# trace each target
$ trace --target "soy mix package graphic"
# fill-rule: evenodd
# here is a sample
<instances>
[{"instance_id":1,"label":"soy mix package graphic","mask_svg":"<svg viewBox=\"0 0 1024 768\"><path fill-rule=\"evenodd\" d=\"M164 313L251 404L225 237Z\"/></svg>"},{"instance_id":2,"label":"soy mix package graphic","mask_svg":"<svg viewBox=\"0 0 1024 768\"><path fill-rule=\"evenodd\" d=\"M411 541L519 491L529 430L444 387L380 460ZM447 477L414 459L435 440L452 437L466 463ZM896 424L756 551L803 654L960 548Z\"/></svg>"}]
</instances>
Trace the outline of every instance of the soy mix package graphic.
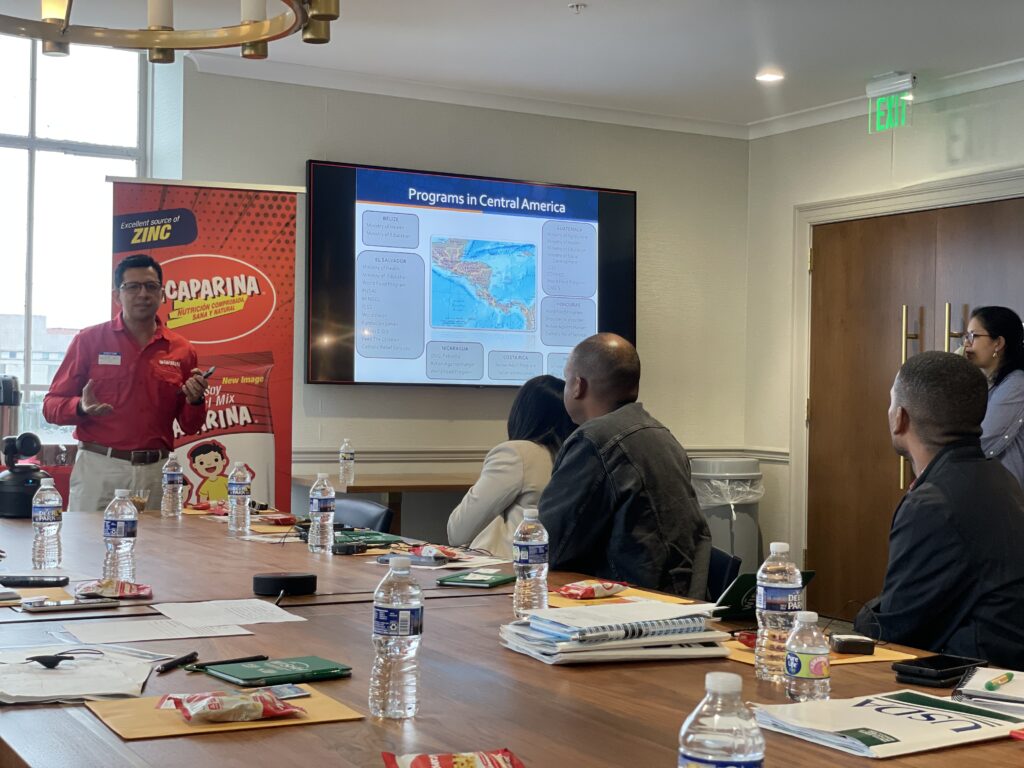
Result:
<instances>
[{"instance_id":1,"label":"soy mix package graphic","mask_svg":"<svg viewBox=\"0 0 1024 768\"><path fill-rule=\"evenodd\" d=\"M291 449L290 428L274 435L274 423L287 426L291 424L296 197L294 193L141 182L114 182L113 264L131 254L146 253L159 262L163 270L164 299L159 315L167 327L189 339L195 345L201 370L216 366L207 383L207 418L199 434L184 434L175 423L175 447L187 477L189 503L227 499L227 476L234 461L244 462L252 476L252 497L287 509L290 485Z\"/></svg>"}]
</instances>

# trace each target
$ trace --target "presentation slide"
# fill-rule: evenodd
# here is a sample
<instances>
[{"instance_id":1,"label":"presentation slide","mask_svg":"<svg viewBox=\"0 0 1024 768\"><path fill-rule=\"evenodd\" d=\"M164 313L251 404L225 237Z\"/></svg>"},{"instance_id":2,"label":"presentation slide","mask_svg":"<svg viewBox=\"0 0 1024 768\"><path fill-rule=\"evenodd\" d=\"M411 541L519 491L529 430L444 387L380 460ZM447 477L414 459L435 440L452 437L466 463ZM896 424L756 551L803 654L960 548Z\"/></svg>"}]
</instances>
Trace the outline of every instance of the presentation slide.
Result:
<instances>
[{"instance_id":1,"label":"presentation slide","mask_svg":"<svg viewBox=\"0 0 1024 768\"><path fill-rule=\"evenodd\" d=\"M561 378L569 351L578 341L598 331L598 192L593 190L408 172L361 168L356 171L354 309L355 356L353 381L440 384L516 385L545 372Z\"/></svg>"}]
</instances>

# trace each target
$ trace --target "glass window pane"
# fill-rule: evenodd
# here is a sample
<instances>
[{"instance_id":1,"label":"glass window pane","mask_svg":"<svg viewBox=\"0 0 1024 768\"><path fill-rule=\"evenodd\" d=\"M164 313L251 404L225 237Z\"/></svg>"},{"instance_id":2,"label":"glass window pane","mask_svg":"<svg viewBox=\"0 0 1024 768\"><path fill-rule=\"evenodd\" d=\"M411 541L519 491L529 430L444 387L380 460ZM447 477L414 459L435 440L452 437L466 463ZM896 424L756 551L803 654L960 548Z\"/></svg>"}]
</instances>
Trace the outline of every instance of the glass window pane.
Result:
<instances>
[{"instance_id":1,"label":"glass window pane","mask_svg":"<svg viewBox=\"0 0 1024 768\"><path fill-rule=\"evenodd\" d=\"M2 268L0 275L0 373L18 376L19 380L24 381L24 330L28 179L28 151L0 147L0 234L0 264Z\"/></svg>"},{"instance_id":2,"label":"glass window pane","mask_svg":"<svg viewBox=\"0 0 1024 768\"><path fill-rule=\"evenodd\" d=\"M58 426L49 424L42 415L42 403L45 393L41 391L31 391L23 394L23 402L20 415L20 432L34 432L45 444L54 444L75 445L76 443L72 436L74 430L74 426Z\"/></svg>"},{"instance_id":3,"label":"glass window pane","mask_svg":"<svg viewBox=\"0 0 1024 768\"><path fill-rule=\"evenodd\" d=\"M105 176L136 176L135 160L86 157L39 151L36 156L32 301L33 305L31 385L49 385L71 339L82 328L111 318L112 228L112 189Z\"/></svg>"},{"instance_id":4,"label":"glass window pane","mask_svg":"<svg viewBox=\"0 0 1024 768\"><path fill-rule=\"evenodd\" d=\"M37 56L37 73L36 134L44 138L133 147L138 144L139 74L139 53L88 46L72 46L70 55L65 57Z\"/></svg>"},{"instance_id":5,"label":"glass window pane","mask_svg":"<svg viewBox=\"0 0 1024 768\"><path fill-rule=\"evenodd\" d=\"M0 35L0 94L0 133L27 135L29 127L29 106L31 51L31 40Z\"/></svg>"}]
</instances>

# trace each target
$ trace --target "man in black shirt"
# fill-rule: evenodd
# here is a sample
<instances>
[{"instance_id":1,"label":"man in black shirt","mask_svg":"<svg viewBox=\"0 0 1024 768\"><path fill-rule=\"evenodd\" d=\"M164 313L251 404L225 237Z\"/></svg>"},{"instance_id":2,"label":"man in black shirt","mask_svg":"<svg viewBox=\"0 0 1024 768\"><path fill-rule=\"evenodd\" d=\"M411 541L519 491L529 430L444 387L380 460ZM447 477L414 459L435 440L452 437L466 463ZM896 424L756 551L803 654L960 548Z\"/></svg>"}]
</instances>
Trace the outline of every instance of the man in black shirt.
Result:
<instances>
[{"instance_id":1,"label":"man in black shirt","mask_svg":"<svg viewBox=\"0 0 1024 768\"><path fill-rule=\"evenodd\" d=\"M895 512L889 538L889 560L882 593L859 612L855 625L858 631L889 641L941 652L985 659L996 665L1024 669L1024 491L998 460L986 460L980 448L981 424L987 405L987 382L980 370L958 355L926 351L903 364L893 386L888 417L895 452L911 460L917 478Z\"/></svg>"}]
</instances>

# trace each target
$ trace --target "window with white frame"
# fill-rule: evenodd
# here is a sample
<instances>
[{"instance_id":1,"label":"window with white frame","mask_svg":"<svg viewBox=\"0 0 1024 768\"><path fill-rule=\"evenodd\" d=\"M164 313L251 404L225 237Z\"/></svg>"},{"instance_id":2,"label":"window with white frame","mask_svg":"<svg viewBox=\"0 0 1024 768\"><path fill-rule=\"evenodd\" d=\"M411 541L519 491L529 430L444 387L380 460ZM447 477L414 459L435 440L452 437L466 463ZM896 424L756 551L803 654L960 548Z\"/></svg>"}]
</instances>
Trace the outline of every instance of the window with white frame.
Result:
<instances>
[{"instance_id":1,"label":"window with white frame","mask_svg":"<svg viewBox=\"0 0 1024 768\"><path fill-rule=\"evenodd\" d=\"M72 428L48 425L41 415L42 400L73 336L82 328L110 319L111 313L112 190L106 176L136 177L143 162L145 100L143 59L138 53L91 47L74 47L70 57L43 56L37 42L0 35L0 366L0 374L17 375L22 389L21 430L36 432L46 443L70 443Z\"/></svg>"}]
</instances>

